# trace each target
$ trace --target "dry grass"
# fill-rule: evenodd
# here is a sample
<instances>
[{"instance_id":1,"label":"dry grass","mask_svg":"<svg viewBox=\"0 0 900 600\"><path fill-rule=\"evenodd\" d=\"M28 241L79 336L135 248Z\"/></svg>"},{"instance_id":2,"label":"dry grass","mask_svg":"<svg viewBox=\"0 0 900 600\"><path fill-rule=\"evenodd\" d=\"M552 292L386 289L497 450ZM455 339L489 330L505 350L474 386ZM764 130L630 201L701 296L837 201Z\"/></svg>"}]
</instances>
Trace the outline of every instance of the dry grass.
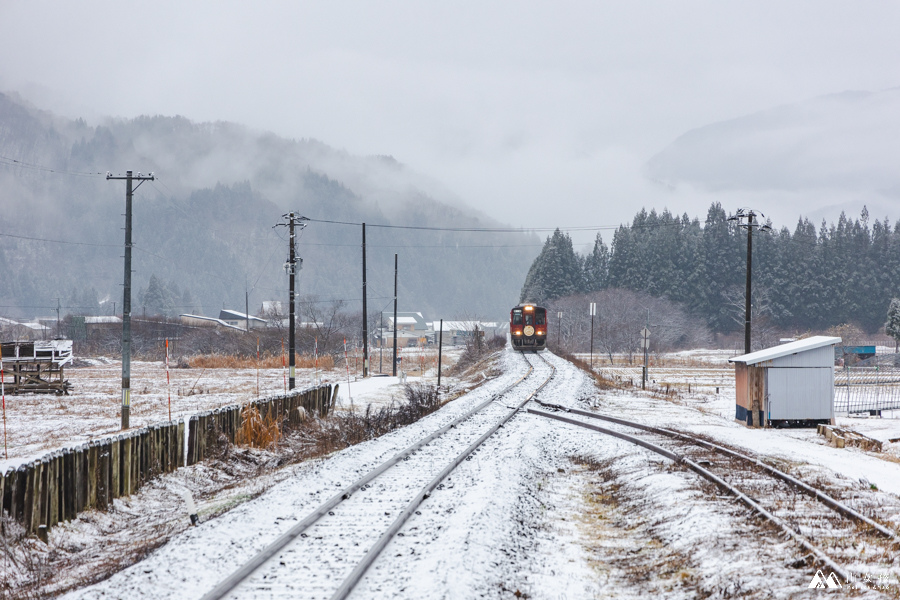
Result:
<instances>
[{"instance_id":1,"label":"dry grass","mask_svg":"<svg viewBox=\"0 0 900 600\"><path fill-rule=\"evenodd\" d=\"M241 426L236 433L236 444L241 445L247 445L255 448L268 449L274 446L281 439L281 429L279 419L273 417L271 410L266 417L262 417L257 407L252 405L248 405L241 411Z\"/></svg>"},{"instance_id":2,"label":"dry grass","mask_svg":"<svg viewBox=\"0 0 900 600\"><path fill-rule=\"evenodd\" d=\"M241 368L263 368L267 369L280 368L287 363L287 359L278 354L263 355L258 359L254 356L224 355L212 354L210 355L197 355L187 358L187 364L189 368L217 369L222 368L236 369ZM298 355L295 360L297 368L315 368L317 359L311 355ZM334 368L334 360L330 355L318 356L318 369L329 370Z\"/></svg>"}]
</instances>

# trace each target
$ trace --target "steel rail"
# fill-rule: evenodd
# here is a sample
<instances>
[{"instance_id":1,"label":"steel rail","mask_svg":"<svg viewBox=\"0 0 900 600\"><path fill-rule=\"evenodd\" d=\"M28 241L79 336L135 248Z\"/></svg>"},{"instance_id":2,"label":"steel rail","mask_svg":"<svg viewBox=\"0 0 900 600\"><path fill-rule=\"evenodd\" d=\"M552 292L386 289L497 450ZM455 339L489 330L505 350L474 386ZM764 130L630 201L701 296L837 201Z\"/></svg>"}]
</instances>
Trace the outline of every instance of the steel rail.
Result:
<instances>
[{"instance_id":1,"label":"steel rail","mask_svg":"<svg viewBox=\"0 0 900 600\"><path fill-rule=\"evenodd\" d=\"M327 500L306 517L258 553L240 568L230 575L202 597L202 600L221 600L310 527L361 488L414 452L482 410L525 380L534 370L529 361L529 369L522 377L460 417L403 450Z\"/></svg>"},{"instance_id":2,"label":"steel rail","mask_svg":"<svg viewBox=\"0 0 900 600\"><path fill-rule=\"evenodd\" d=\"M536 401L542 406L559 410L582 416L614 423L625 426L679 439L750 463L760 468L769 474L795 487L816 499L835 511L850 519L866 524L895 544L900 545L900 536L890 529L846 505L825 493L778 469L762 462L759 458L752 457L711 442L672 430L650 426L615 417L569 407Z\"/></svg>"},{"instance_id":3,"label":"steel rail","mask_svg":"<svg viewBox=\"0 0 900 600\"><path fill-rule=\"evenodd\" d=\"M331 596L331 600L345 600L365 574L368 569L424 500L428 498L436 487L465 459L514 416L539 392L548 384L556 372L556 368L547 361L540 357L551 368L551 373L546 380L490 429L464 450L417 494L388 529L366 554L362 560L345 580L337 591Z\"/></svg>"},{"instance_id":4,"label":"steel rail","mask_svg":"<svg viewBox=\"0 0 900 600\"><path fill-rule=\"evenodd\" d=\"M779 528L807 551L814 555L832 571L845 580L849 578L849 572L839 565L832 559L801 535L793 530L789 525L754 501L745 494L714 474L687 457L673 453L661 447L636 437L582 421L534 409L527 409L528 413L578 426L634 443L686 466L706 479L727 491L748 507L768 520Z\"/></svg>"}]
</instances>

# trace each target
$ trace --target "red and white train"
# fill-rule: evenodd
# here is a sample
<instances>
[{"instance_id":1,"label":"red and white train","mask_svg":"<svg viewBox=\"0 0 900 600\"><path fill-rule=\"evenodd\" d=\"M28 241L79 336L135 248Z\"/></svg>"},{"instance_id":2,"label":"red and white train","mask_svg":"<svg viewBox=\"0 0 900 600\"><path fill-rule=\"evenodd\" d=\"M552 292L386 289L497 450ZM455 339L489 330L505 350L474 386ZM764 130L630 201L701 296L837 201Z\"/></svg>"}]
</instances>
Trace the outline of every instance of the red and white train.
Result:
<instances>
[{"instance_id":1,"label":"red and white train","mask_svg":"<svg viewBox=\"0 0 900 600\"><path fill-rule=\"evenodd\" d=\"M546 309L532 304L520 304L511 310L510 317L510 333L513 349L521 351L536 351L544 349L546 345L548 323Z\"/></svg>"}]
</instances>

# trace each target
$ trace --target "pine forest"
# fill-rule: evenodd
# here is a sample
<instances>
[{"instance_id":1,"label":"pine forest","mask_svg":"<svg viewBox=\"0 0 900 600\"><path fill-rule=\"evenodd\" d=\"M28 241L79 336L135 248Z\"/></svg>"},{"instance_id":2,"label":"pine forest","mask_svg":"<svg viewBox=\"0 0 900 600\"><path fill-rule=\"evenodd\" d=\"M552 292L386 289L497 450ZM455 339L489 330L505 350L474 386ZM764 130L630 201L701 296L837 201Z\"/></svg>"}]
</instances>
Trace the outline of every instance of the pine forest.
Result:
<instances>
[{"instance_id":1,"label":"pine forest","mask_svg":"<svg viewBox=\"0 0 900 600\"><path fill-rule=\"evenodd\" d=\"M730 333L742 329L745 297L747 230L718 203L712 203L702 224L699 219L642 209L628 226L618 226L608 247L598 232L592 251L586 255L575 253L570 236L557 230L547 240L528 273L519 300L546 304L562 298L606 290L628 290L675 303L704 322L713 333ZM888 219L871 220L865 207L859 217L853 220L842 213L836 224L815 224L801 217L792 231L785 226L767 233L753 229L752 284L753 317L785 331L824 330L848 323L870 334L882 330L892 298L900 294L900 220L892 226Z\"/></svg>"}]
</instances>

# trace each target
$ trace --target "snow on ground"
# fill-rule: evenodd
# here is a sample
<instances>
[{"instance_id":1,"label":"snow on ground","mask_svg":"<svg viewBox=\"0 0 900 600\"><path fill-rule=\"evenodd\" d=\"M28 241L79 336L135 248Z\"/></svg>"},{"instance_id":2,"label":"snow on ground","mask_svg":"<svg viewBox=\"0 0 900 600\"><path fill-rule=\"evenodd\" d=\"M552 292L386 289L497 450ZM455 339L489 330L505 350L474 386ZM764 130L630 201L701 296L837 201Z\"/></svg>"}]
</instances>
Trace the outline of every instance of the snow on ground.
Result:
<instances>
[{"instance_id":1,"label":"snow on ground","mask_svg":"<svg viewBox=\"0 0 900 600\"><path fill-rule=\"evenodd\" d=\"M883 412L881 417L837 416L837 424L885 442L883 453L866 452L854 447L838 449L830 446L815 428L787 429L750 429L734 420L735 400L733 368L729 365L716 369L687 366L664 366L650 368L651 390L665 391L667 383L675 393L669 398L639 393L640 369L634 374L637 387L633 392L627 389L614 394L606 394L600 406L606 412L644 423L703 434L748 450L786 460L806 462L828 468L854 480L862 478L874 483L881 489L900 495L900 442L890 443L891 438L900 440L900 410ZM604 366L594 367L600 374L609 374L611 368Z\"/></svg>"},{"instance_id":2,"label":"snow on ground","mask_svg":"<svg viewBox=\"0 0 900 600\"><path fill-rule=\"evenodd\" d=\"M755 522L741 505L720 497L716 489L643 448L521 412L457 470L420 508L368 574L353 598L596 598L793 597L804 595L814 573L800 564L801 552ZM196 598L344 486L402 448L502 389L524 371L524 357L507 350L499 358L503 373L413 425L331 455L242 481L237 473L233 489L201 503L201 514L235 508L194 528L188 527L183 499L171 499L213 472L202 464L162 477L128 500L118 500L110 513L88 513L51 531L51 544L97 545L95 555L104 553L104 523L120 514L154 514L169 505L169 515L157 528L169 541L141 562L98 584L69 594L65 598ZM855 448L833 449L811 430L751 430L733 421L734 397L731 369L699 364L695 356L682 366L654 366L655 390L668 383L679 392L669 397L636 389L596 391L583 373L547 353L541 354L560 368L554 382L539 395L546 402L587 404L602 412L646 423L701 433L740 448L787 461L796 472L854 485L860 479L876 484L885 495L897 529L900 525L900 463ZM401 391L393 378L374 378L350 385L354 406L387 402ZM889 438L900 418L848 420L871 425L870 431ZM113 552L127 547L127 536L118 536Z\"/></svg>"},{"instance_id":3,"label":"snow on ground","mask_svg":"<svg viewBox=\"0 0 900 600\"><path fill-rule=\"evenodd\" d=\"M322 502L369 470L420 438L426 433L447 423L515 380L525 370L520 362L517 366L509 364L504 374L412 425L339 452L325 459L311 461L289 468L291 475L259 497L238 506L219 518L207 522L196 528L188 528L142 562L112 577L103 583L69 594L65 598L197 598L289 528ZM507 363L519 357L506 356Z\"/></svg>"},{"instance_id":4,"label":"snow on ground","mask_svg":"<svg viewBox=\"0 0 900 600\"><path fill-rule=\"evenodd\" d=\"M696 476L639 447L521 412L450 476L443 487L427 499L367 575L352 597L369 599L394 598L668 598L721 597L788 598L804 594L814 572L802 565L802 552L750 518L743 506L722 498ZM523 357L506 350L501 359L504 374L413 425L315 461L289 468L290 475L265 493L196 528L187 528L142 562L97 585L70 594L65 598L196 598L340 488L424 434L471 407L511 382L523 369ZM540 393L544 401L563 403L581 401L626 418L704 433L746 449L822 466L818 471L861 474L894 494L900 493L900 465L853 450L830 448L795 430L749 430L725 416L734 402L724 392L673 401L638 392L597 393L581 372L544 352L560 369L553 383ZM377 383L360 387L355 403L367 397L383 397L393 384Z\"/></svg>"},{"instance_id":5,"label":"snow on ground","mask_svg":"<svg viewBox=\"0 0 900 600\"><path fill-rule=\"evenodd\" d=\"M121 361L100 357L96 358L78 358L79 362L90 366L65 369L66 377L74 387L70 394L62 396L32 394L6 395L5 434L8 459L0 453L0 473L40 457L52 450L74 446L118 433L121 425ZM132 361L132 399L129 425L134 429L169 420L170 398L172 419L178 420L200 412L263 397L285 393L287 386L286 372L281 369L228 368L204 369L198 368L184 369L170 368L168 384L164 362ZM360 388L360 399L355 405L364 407L364 402L389 403L392 397L403 398L402 385L393 377L361 379L351 362L349 390L354 393ZM347 369L342 366L330 370L296 369L296 389L303 389L319 383L338 383L341 397L349 408ZM457 361L459 349L444 349L444 370ZM437 378L434 368L427 370L424 380L432 382ZM442 385L452 386L458 383L454 378L442 377ZM415 362L415 352L406 351L411 367ZM423 379L410 376L409 383Z\"/></svg>"}]
</instances>

